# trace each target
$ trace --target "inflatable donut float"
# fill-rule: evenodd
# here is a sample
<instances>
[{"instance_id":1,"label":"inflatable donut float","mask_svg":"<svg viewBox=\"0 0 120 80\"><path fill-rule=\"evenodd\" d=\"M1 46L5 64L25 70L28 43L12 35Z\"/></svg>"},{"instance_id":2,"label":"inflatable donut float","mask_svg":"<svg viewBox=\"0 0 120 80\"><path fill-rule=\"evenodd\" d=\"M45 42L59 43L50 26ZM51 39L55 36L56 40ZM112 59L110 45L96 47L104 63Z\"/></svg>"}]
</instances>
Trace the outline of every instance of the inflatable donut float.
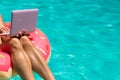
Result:
<instances>
[{"instance_id":1,"label":"inflatable donut float","mask_svg":"<svg viewBox=\"0 0 120 80\"><path fill-rule=\"evenodd\" d=\"M29 38L35 47L39 50L41 54L39 55L42 55L44 59L48 62L48 61L50 57L51 52L50 45L49 41L45 34L40 30L36 28L36 30L35 31L30 33L31 34L31 38L30 36ZM12 77L13 73L14 73L14 69L12 67L11 59L10 55L10 51L8 52L4 51L6 50L10 50L6 48L8 47L4 48L6 49L0 49L0 79L4 79ZM7 27L10 27L10 23L5 23L6 28Z\"/></svg>"}]
</instances>

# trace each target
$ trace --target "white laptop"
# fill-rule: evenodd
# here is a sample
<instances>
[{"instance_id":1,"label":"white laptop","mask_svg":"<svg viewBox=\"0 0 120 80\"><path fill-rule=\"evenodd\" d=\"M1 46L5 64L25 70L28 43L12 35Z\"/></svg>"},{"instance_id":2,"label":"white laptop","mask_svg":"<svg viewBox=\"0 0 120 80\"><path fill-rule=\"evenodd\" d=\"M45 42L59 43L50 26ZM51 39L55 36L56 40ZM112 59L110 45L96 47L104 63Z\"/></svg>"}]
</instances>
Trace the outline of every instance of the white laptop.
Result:
<instances>
[{"instance_id":1,"label":"white laptop","mask_svg":"<svg viewBox=\"0 0 120 80\"><path fill-rule=\"evenodd\" d=\"M24 31L28 33L34 31L35 31L37 19L38 17L38 9L29 9L27 10L13 10L12 13L11 25L10 29L10 33L5 33L0 34L1 35L8 35L9 34L11 37L16 35L20 32Z\"/></svg>"}]
</instances>

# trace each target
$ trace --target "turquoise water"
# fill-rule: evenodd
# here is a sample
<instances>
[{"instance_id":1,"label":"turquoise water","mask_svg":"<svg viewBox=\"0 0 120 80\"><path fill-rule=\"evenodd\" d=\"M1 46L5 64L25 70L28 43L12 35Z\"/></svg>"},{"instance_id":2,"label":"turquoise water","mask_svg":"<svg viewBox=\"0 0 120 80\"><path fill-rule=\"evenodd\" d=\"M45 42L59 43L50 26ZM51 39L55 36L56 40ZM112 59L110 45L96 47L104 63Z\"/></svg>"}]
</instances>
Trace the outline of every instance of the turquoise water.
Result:
<instances>
[{"instance_id":1,"label":"turquoise water","mask_svg":"<svg viewBox=\"0 0 120 80\"><path fill-rule=\"evenodd\" d=\"M11 11L15 9L23 9L38 8L39 10L39 17L37 25L48 37L50 41L52 48L52 54L49 63L48 63L56 79L57 80L120 80L120 61L119 63L120 57L120 0L1 0L0 3L0 12L3 16L5 22L10 21L11 15ZM9 80L21 80L19 76L18 75L13 77ZM39 76L35 73L36 80L41 80Z\"/></svg>"}]
</instances>

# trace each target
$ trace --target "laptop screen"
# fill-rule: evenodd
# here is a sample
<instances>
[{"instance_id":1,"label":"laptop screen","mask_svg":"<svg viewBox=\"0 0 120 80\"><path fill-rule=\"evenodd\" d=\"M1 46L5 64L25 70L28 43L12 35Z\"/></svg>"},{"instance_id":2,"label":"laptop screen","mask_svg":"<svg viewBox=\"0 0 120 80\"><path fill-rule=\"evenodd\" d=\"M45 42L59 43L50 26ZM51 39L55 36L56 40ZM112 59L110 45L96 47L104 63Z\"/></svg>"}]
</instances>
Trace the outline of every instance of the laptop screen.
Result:
<instances>
[{"instance_id":1,"label":"laptop screen","mask_svg":"<svg viewBox=\"0 0 120 80\"><path fill-rule=\"evenodd\" d=\"M10 36L14 36L20 32L24 31L29 32L35 31L36 24L38 16L38 9L30 9L26 10L16 10L12 11L11 27L10 32Z\"/></svg>"}]
</instances>

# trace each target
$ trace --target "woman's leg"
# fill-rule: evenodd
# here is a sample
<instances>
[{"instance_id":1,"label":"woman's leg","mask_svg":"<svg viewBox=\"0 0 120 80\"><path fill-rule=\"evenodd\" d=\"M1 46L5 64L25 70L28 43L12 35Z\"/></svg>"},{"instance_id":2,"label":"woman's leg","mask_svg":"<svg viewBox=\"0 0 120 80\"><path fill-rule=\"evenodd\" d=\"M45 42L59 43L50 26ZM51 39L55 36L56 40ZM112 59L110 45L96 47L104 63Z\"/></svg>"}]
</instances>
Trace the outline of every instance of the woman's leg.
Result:
<instances>
[{"instance_id":1,"label":"woman's leg","mask_svg":"<svg viewBox=\"0 0 120 80\"><path fill-rule=\"evenodd\" d=\"M11 45L12 51L11 55L13 66L15 70L16 72L17 70L17 72L21 77L23 80L34 80L34 75L33 77L32 70L31 63L29 58L22 47L22 46L19 39L15 38L12 38L9 43Z\"/></svg>"},{"instance_id":2,"label":"woman's leg","mask_svg":"<svg viewBox=\"0 0 120 80\"><path fill-rule=\"evenodd\" d=\"M55 80L54 77L51 72L47 64L43 58L37 50L32 44L29 39L25 36L23 36L20 40L22 44L24 49L28 55L31 61L33 70L39 74L44 80Z\"/></svg>"}]
</instances>

